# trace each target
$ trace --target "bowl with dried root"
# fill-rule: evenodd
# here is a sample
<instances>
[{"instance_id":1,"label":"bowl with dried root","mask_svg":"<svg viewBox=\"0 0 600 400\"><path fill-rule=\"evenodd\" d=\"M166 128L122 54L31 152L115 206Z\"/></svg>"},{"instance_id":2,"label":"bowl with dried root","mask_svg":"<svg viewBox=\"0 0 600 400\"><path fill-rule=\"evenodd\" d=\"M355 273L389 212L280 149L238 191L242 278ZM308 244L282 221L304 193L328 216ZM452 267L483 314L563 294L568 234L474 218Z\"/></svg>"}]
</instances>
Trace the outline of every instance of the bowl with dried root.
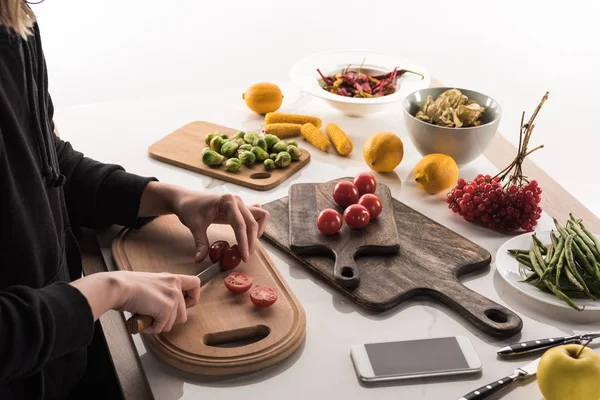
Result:
<instances>
[{"instance_id":1,"label":"bowl with dried root","mask_svg":"<svg viewBox=\"0 0 600 400\"><path fill-rule=\"evenodd\" d=\"M403 101L404 119L404 124L415 147L424 156L430 154L439 153L451 156L459 166L466 165L480 156L490 144L497 131L502 115L502 110L497 101L487 95L472 90L448 87L437 87L418 90L408 95Z\"/></svg>"}]
</instances>

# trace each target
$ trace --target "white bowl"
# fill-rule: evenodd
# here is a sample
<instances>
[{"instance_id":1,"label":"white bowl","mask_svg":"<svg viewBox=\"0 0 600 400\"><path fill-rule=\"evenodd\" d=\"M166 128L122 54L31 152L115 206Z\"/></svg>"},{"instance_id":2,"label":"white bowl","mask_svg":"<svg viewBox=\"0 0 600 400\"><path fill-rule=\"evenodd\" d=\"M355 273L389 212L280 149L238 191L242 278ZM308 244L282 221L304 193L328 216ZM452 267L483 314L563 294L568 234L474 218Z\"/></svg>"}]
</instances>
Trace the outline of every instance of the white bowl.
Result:
<instances>
[{"instance_id":1,"label":"white bowl","mask_svg":"<svg viewBox=\"0 0 600 400\"><path fill-rule=\"evenodd\" d=\"M418 64L401 56L370 51L336 51L316 54L303 59L296 63L291 70L290 76L292 83L301 90L324 100L332 107L351 117L362 117L383 111L400 102L409 94L418 90L429 87L431 79L427 70ZM320 76L317 71L318 68L326 76L342 71L350 65L351 70L360 68L362 63L362 70L373 73L384 73L391 72L394 68L411 70L423 74L424 78L417 75L408 73L403 75L397 82L398 86L396 92L390 95L374 98L354 98L342 96L328 92L319 85Z\"/></svg>"}]
</instances>

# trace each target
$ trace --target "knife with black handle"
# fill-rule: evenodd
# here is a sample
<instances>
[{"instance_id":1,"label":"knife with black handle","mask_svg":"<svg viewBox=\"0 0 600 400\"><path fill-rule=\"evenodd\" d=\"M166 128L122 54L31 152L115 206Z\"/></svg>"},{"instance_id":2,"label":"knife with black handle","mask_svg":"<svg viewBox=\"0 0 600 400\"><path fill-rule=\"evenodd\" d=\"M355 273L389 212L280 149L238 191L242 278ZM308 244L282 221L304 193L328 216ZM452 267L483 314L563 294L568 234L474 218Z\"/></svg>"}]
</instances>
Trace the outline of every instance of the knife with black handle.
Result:
<instances>
[{"instance_id":1,"label":"knife with black handle","mask_svg":"<svg viewBox=\"0 0 600 400\"><path fill-rule=\"evenodd\" d=\"M587 340L592 340L600 337L600 332L594 332L590 333L586 333L569 336L541 339L521 342L512 344L508 346L504 347L497 351L497 355L506 357L507 356L511 356L522 355L543 350L560 345L575 343L581 343Z\"/></svg>"}]
</instances>

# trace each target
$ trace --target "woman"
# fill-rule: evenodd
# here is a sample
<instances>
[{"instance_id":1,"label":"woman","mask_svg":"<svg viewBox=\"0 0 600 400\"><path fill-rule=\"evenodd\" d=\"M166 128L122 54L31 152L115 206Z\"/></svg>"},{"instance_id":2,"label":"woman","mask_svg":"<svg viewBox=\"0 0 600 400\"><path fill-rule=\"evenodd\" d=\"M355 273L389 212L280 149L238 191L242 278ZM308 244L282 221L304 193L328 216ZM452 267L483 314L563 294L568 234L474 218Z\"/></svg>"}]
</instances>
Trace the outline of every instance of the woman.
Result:
<instances>
[{"instance_id":1,"label":"woman","mask_svg":"<svg viewBox=\"0 0 600 400\"><path fill-rule=\"evenodd\" d=\"M54 134L52 102L47 90L47 74L38 27L33 13L24 0L0 0L0 196L1 200L0 281L0 399L53 399L78 398L77 393L87 393L86 399L100 388L82 390L81 385L99 372L89 373L100 356L94 352L99 339L97 319L110 309L150 315L155 323L145 332L156 333L170 330L172 325L186 322L186 308L198 304L200 283L197 277L166 274L138 273L124 271L100 273L82 278L81 259L75 237L80 227L102 228L112 223L139 228L152 217L173 212L192 231L197 247L196 261L204 260L208 252L207 227L213 223L230 223L234 229L243 260L248 261L267 222L268 214L257 206L248 207L236 196L197 193L125 172L120 166L101 163L85 157ZM181 291L186 291L190 297L184 299Z\"/></svg>"}]
</instances>

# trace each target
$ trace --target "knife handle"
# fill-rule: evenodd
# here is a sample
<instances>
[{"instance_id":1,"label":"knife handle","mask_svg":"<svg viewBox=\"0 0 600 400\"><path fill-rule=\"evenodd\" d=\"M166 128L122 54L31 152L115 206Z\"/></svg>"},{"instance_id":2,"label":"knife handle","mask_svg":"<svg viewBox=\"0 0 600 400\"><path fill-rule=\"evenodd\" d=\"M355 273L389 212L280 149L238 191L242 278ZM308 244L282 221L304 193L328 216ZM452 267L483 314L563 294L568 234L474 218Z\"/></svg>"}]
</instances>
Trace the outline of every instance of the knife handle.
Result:
<instances>
[{"instance_id":1,"label":"knife handle","mask_svg":"<svg viewBox=\"0 0 600 400\"><path fill-rule=\"evenodd\" d=\"M134 334L139 333L150 326L151 326L155 319L147 315L143 315L135 314L128 319L125 323L125 327L127 328L127 332L131 335L136 335Z\"/></svg>"},{"instance_id":2,"label":"knife handle","mask_svg":"<svg viewBox=\"0 0 600 400\"><path fill-rule=\"evenodd\" d=\"M497 355L501 356L505 356L516 355L527 353L538 350L563 344L569 340L574 340L570 337L558 337L556 338L552 338L529 341L512 344L501 349L497 351Z\"/></svg>"},{"instance_id":3,"label":"knife handle","mask_svg":"<svg viewBox=\"0 0 600 400\"><path fill-rule=\"evenodd\" d=\"M520 374L516 372L511 375L477 389L463 396L458 400L479 400L484 399L492 395L505 388L519 378Z\"/></svg>"}]
</instances>

